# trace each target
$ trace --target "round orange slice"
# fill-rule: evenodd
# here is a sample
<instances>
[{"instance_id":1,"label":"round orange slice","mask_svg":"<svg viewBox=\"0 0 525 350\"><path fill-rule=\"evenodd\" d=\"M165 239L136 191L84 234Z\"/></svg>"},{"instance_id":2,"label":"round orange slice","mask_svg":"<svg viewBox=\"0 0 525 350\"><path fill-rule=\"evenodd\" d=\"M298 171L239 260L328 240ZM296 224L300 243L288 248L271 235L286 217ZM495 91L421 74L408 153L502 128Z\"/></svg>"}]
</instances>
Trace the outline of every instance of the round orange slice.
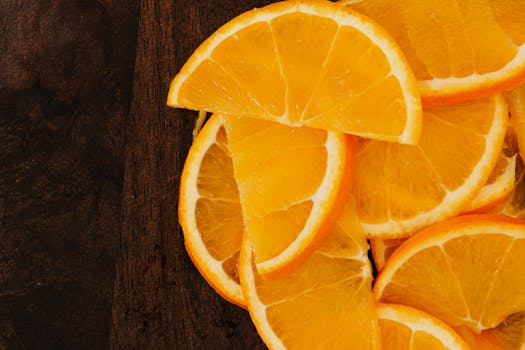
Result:
<instances>
[{"instance_id":1,"label":"round orange slice","mask_svg":"<svg viewBox=\"0 0 525 350\"><path fill-rule=\"evenodd\" d=\"M237 273L237 264L243 232L243 224L242 213L237 186L233 174L233 166L227 145L223 118L214 114L197 136L188 153L181 177L179 199L179 222L183 230L186 249L193 262L203 276L216 291L226 299L238 305L244 306L244 300Z\"/></svg>"},{"instance_id":2,"label":"round orange slice","mask_svg":"<svg viewBox=\"0 0 525 350\"><path fill-rule=\"evenodd\" d=\"M320 245L333 226L345 203L351 188L355 164L353 137L339 133L305 127L292 127L266 120L247 118L225 117L225 125L229 148L233 162L234 175L238 188L247 238L254 250L254 257L258 272L266 277L287 273L301 262Z\"/></svg>"},{"instance_id":3,"label":"round orange slice","mask_svg":"<svg viewBox=\"0 0 525 350\"><path fill-rule=\"evenodd\" d=\"M465 213L481 213L488 212L495 209L515 189L514 183L515 177L516 156L508 157L502 152L499 157L496 166L493 170L487 182L463 211ZM370 246L376 269L380 271L393 253L406 239L381 239L375 238L370 240Z\"/></svg>"},{"instance_id":4,"label":"round orange slice","mask_svg":"<svg viewBox=\"0 0 525 350\"><path fill-rule=\"evenodd\" d=\"M272 120L292 126L307 126L348 133L382 140L413 144L418 141L422 122L421 103L416 79L401 51L383 28L358 13L333 2L317 0L284 1L243 13L220 28L197 49L175 77L171 85L167 102L170 106L238 116L247 116Z\"/></svg>"},{"instance_id":5,"label":"round orange slice","mask_svg":"<svg viewBox=\"0 0 525 350\"><path fill-rule=\"evenodd\" d=\"M418 80L424 104L458 102L492 94L517 85L525 79L525 19L522 0L492 0L488 1L466 0L459 3L454 1L386 0L347 0L343 3L375 20L386 28L403 50Z\"/></svg>"},{"instance_id":6,"label":"round orange slice","mask_svg":"<svg viewBox=\"0 0 525 350\"><path fill-rule=\"evenodd\" d=\"M525 275L523 271L523 258L525 254L525 221L495 215L470 215L456 218L430 227L413 236L398 248L392 255L377 278L374 288L376 299L381 302L402 304L413 307L433 315L455 328L465 328L477 335L486 330L495 329L504 323L509 316L525 311Z\"/></svg>"},{"instance_id":7,"label":"round orange slice","mask_svg":"<svg viewBox=\"0 0 525 350\"><path fill-rule=\"evenodd\" d=\"M239 272L241 283L251 317L260 335L270 349L328 349L332 350L343 349L382 349L376 309L371 290L372 276L371 266L367 256L368 245L366 239L359 226L353 205L349 204L342 213L334 229L320 248L313 253L308 260L288 275L275 279L264 279L258 274L254 264L252 248L247 240L243 242L239 264Z\"/></svg>"},{"instance_id":8,"label":"round orange slice","mask_svg":"<svg viewBox=\"0 0 525 350\"><path fill-rule=\"evenodd\" d=\"M438 319L416 309L402 305L390 304L378 304L378 311L379 323L382 335L383 345L385 349L392 350L407 350L414 349L437 350L470 350L470 348L460 336L452 329L447 325Z\"/></svg>"},{"instance_id":9,"label":"round orange slice","mask_svg":"<svg viewBox=\"0 0 525 350\"><path fill-rule=\"evenodd\" d=\"M360 219L365 231L372 237L385 239L405 237L426 226L459 214L487 182L501 152L507 126L507 108L502 95L495 95L484 99L446 106L435 106L424 110L424 124L419 145L402 145L372 140L361 139L357 149L356 182L354 188L358 205Z\"/></svg>"}]
</instances>

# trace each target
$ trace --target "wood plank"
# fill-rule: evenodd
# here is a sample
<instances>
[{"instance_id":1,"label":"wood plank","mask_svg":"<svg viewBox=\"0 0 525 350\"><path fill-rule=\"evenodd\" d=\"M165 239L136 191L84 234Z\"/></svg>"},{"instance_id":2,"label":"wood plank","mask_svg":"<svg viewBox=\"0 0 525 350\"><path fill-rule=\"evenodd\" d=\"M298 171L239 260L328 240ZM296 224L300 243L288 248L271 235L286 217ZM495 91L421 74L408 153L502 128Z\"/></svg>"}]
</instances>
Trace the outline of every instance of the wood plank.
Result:
<instances>
[{"instance_id":1,"label":"wood plank","mask_svg":"<svg viewBox=\"0 0 525 350\"><path fill-rule=\"evenodd\" d=\"M114 260L120 228L121 195L124 172L122 135L131 100L134 60L139 4L126 0L62 0L34 1L0 0L0 155L0 349L106 349L109 339L114 273Z\"/></svg>"},{"instance_id":2,"label":"wood plank","mask_svg":"<svg viewBox=\"0 0 525 350\"><path fill-rule=\"evenodd\" d=\"M263 4L259 1L182 1L142 0L136 56L132 111L126 127L128 137L124 183L120 254L117 260L111 338L111 349L260 349L264 348L249 319L247 312L222 300L206 283L192 264L184 250L183 239L177 219L177 205L179 178L185 156L190 144L195 112L171 109L165 106L166 95L172 78L199 43L226 21L246 10Z\"/></svg>"}]
</instances>

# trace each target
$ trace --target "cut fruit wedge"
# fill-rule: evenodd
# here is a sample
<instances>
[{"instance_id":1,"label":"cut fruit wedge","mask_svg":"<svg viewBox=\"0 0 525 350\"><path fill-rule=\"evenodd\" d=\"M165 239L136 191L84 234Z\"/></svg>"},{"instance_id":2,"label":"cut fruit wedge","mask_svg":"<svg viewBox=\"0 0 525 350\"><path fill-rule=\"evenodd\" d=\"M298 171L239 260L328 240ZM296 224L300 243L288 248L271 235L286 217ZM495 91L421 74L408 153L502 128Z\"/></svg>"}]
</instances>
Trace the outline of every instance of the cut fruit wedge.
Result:
<instances>
[{"instance_id":1,"label":"cut fruit wedge","mask_svg":"<svg viewBox=\"0 0 525 350\"><path fill-rule=\"evenodd\" d=\"M428 225L457 215L474 197L488 179L495 166L504 141L507 123L507 110L505 102L500 94L492 97L450 106L436 106L425 110L421 142L417 145L401 145L385 142L361 139L357 149L356 181L355 190L360 219L365 231L372 237L385 239L405 237Z\"/></svg>"},{"instance_id":2,"label":"cut fruit wedge","mask_svg":"<svg viewBox=\"0 0 525 350\"><path fill-rule=\"evenodd\" d=\"M390 350L410 350L414 349L435 350L470 350L470 348L460 336L446 324L436 318L416 309L402 305L390 304L378 304L378 311L379 323L381 331L384 348Z\"/></svg>"},{"instance_id":3,"label":"cut fruit wedge","mask_svg":"<svg viewBox=\"0 0 525 350\"><path fill-rule=\"evenodd\" d=\"M328 349L332 350L343 349L382 349L376 307L371 293L372 271L367 255L368 248L365 236L360 229L353 206L349 203L339 219L335 228L320 248L303 264L289 275L277 279L267 280L262 278L255 269L251 245L247 241L243 243L239 265L239 273L242 287L252 319L260 335L270 349Z\"/></svg>"},{"instance_id":4,"label":"cut fruit wedge","mask_svg":"<svg viewBox=\"0 0 525 350\"><path fill-rule=\"evenodd\" d=\"M338 216L341 212L351 188L355 163L354 158L354 138L343 134L305 127L291 127L270 121L248 118L224 117L229 149L232 155L234 175L238 186L247 239L255 251L255 260L258 272L266 277L280 275L288 272L307 258L322 242L333 227Z\"/></svg>"},{"instance_id":5,"label":"cut fruit wedge","mask_svg":"<svg viewBox=\"0 0 525 350\"><path fill-rule=\"evenodd\" d=\"M468 0L459 2L453 1L389 0L347 0L341 2L377 21L392 35L405 54L419 81L419 85L424 103L445 103L458 102L492 94L517 85L525 79L525 29L524 3L519 0L494 0L488 1Z\"/></svg>"},{"instance_id":6,"label":"cut fruit wedge","mask_svg":"<svg viewBox=\"0 0 525 350\"><path fill-rule=\"evenodd\" d=\"M179 199L179 222L183 229L186 249L190 257L203 276L216 291L226 299L238 305L244 306L244 300L237 273L237 264L243 232L243 222L238 190L233 174L233 165L226 141L226 135L223 117L214 115L209 120L196 138L189 151L181 177Z\"/></svg>"},{"instance_id":7,"label":"cut fruit wedge","mask_svg":"<svg viewBox=\"0 0 525 350\"><path fill-rule=\"evenodd\" d=\"M456 218L430 227L415 235L400 246L392 255L376 280L374 291L377 301L407 305L429 313L455 328L465 328L476 334L501 326L509 316L525 311L525 276L523 272L523 258L525 254L525 221L495 215L470 215Z\"/></svg>"},{"instance_id":8,"label":"cut fruit wedge","mask_svg":"<svg viewBox=\"0 0 525 350\"><path fill-rule=\"evenodd\" d=\"M378 25L358 13L329 1L311 0L307 1L285 1L247 12L227 23L206 40L193 54L172 82L167 103L171 106L231 115L263 118L294 126L306 126L348 133L382 140L413 144L418 141L422 122L421 104L416 80L402 53L387 33Z\"/></svg>"}]
</instances>

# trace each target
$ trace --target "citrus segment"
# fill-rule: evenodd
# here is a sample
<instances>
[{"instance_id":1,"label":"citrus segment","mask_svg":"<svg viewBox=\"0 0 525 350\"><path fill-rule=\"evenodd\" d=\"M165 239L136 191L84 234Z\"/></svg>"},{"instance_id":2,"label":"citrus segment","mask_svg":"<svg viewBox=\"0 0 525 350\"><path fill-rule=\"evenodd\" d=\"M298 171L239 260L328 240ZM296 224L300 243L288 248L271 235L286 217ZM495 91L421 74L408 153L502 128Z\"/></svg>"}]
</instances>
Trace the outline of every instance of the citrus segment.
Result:
<instances>
[{"instance_id":1,"label":"citrus segment","mask_svg":"<svg viewBox=\"0 0 525 350\"><path fill-rule=\"evenodd\" d=\"M459 3L453 0L437 1L438 2L411 0L396 1L392 0L343 0L342 3L372 18L385 27L398 43L405 54L418 79L423 101L427 103L446 103L462 101L488 95L516 85L525 80L525 46L523 6L521 1L494 0L486 1L470 0Z\"/></svg>"},{"instance_id":2,"label":"citrus segment","mask_svg":"<svg viewBox=\"0 0 525 350\"><path fill-rule=\"evenodd\" d=\"M194 264L205 278L216 291L228 300L240 305L245 305L237 274L237 263L243 232L243 223L242 214L237 187L233 174L233 166L227 146L224 119L214 114L209 120L196 138L189 151L181 177L179 199L179 222L182 227L187 251Z\"/></svg>"},{"instance_id":3,"label":"citrus segment","mask_svg":"<svg viewBox=\"0 0 525 350\"><path fill-rule=\"evenodd\" d=\"M365 230L370 236L378 238L398 238L409 235L419 229L435 222L457 215L473 198L487 180L495 166L503 144L507 122L507 111L504 99L500 94L489 98L448 106L437 106L425 109L422 136L419 145L403 145L371 140L360 140L357 149L356 182L355 189L360 219Z\"/></svg>"},{"instance_id":4,"label":"citrus segment","mask_svg":"<svg viewBox=\"0 0 525 350\"><path fill-rule=\"evenodd\" d=\"M229 148L233 161L234 175L238 186L247 238L254 249L258 272L264 275L284 273L308 256L322 241L330 231L343 207L353 179L354 155L353 139L342 134L304 127L291 127L270 121L247 118L228 117L225 122Z\"/></svg>"},{"instance_id":5,"label":"citrus segment","mask_svg":"<svg viewBox=\"0 0 525 350\"><path fill-rule=\"evenodd\" d=\"M396 303L414 307L435 316L453 327L465 327L478 334L482 331L498 327L508 316L525 311L525 274L521 273L523 257L525 253L525 222L501 216L485 215L472 215L457 218L431 226L409 239L394 252L378 277L374 289L377 300L383 302Z\"/></svg>"},{"instance_id":6,"label":"citrus segment","mask_svg":"<svg viewBox=\"0 0 525 350\"><path fill-rule=\"evenodd\" d=\"M414 349L437 350L471 350L465 342L459 335L447 325L441 321L423 312L413 308L402 305L390 304L378 304L378 313L379 323L381 331L383 343L386 349L393 350L407 350Z\"/></svg>"},{"instance_id":7,"label":"citrus segment","mask_svg":"<svg viewBox=\"0 0 525 350\"><path fill-rule=\"evenodd\" d=\"M414 144L419 138L422 114L417 82L402 53L387 33L379 26L362 15L335 3L317 0L303 1L284 1L246 12L224 25L199 47L173 80L168 97L168 105L231 115L248 116L273 120L293 126L308 126L384 140Z\"/></svg>"},{"instance_id":8,"label":"citrus segment","mask_svg":"<svg viewBox=\"0 0 525 350\"><path fill-rule=\"evenodd\" d=\"M320 248L313 253L308 260L288 275L270 280L262 278L257 272L253 263L252 247L248 241L244 240L239 265L239 271L241 283L252 319L260 335L270 349L380 349L380 332L377 322L376 308L371 291L372 274L370 263L367 257L368 248L365 236L361 231L354 210L350 204L345 208L334 229Z\"/></svg>"}]
</instances>

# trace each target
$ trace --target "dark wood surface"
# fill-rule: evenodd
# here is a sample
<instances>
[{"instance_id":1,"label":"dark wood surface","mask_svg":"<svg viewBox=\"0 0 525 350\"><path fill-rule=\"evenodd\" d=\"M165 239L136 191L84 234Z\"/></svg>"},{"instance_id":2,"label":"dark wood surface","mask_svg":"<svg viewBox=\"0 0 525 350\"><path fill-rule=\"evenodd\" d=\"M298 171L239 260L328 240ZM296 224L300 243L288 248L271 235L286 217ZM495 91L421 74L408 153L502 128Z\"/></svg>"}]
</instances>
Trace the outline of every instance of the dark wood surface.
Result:
<instances>
[{"instance_id":1,"label":"dark wood surface","mask_svg":"<svg viewBox=\"0 0 525 350\"><path fill-rule=\"evenodd\" d=\"M179 175L189 146L195 113L166 107L165 100L170 81L199 43L222 24L241 12L269 1L147 0L0 0L0 349L264 349L245 311L222 300L206 283L193 266L184 250L182 234L177 219Z\"/></svg>"}]
</instances>

